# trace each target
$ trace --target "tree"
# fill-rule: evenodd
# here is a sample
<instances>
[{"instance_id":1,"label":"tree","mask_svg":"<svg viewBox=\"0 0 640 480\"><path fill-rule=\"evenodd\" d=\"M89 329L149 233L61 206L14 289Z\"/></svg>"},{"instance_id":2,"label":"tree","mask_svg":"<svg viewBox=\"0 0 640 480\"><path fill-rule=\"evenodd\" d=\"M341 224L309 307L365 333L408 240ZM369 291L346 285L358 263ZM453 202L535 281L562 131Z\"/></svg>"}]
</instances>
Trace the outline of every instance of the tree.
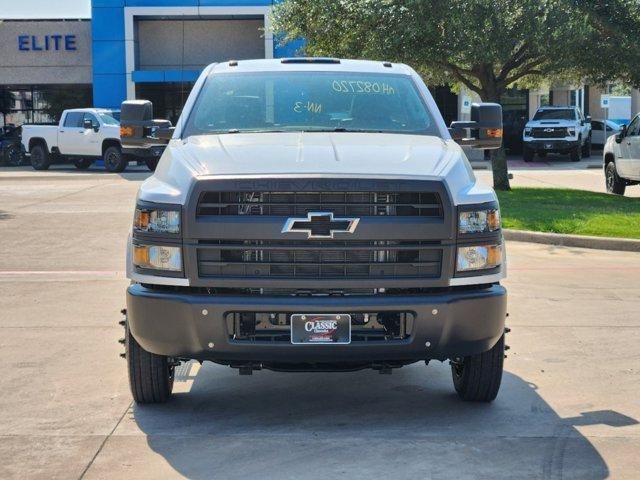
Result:
<instances>
[{"instance_id":1,"label":"tree","mask_svg":"<svg viewBox=\"0 0 640 480\"><path fill-rule=\"evenodd\" d=\"M629 31L635 31L640 21L638 2L634 0L456 0L285 0L274 8L273 25L285 42L301 37L306 39L305 54L388 60L410 64L431 83L460 84L479 95L483 101L498 102L507 89L517 84L533 84L549 78L580 80L588 76L599 81L616 76L638 84L640 70L622 66L620 59L600 62L597 54L612 55L625 42L630 45ZM494 187L501 190L510 189L504 148L492 152ZM622 32L621 25L629 30Z\"/></svg>"}]
</instances>

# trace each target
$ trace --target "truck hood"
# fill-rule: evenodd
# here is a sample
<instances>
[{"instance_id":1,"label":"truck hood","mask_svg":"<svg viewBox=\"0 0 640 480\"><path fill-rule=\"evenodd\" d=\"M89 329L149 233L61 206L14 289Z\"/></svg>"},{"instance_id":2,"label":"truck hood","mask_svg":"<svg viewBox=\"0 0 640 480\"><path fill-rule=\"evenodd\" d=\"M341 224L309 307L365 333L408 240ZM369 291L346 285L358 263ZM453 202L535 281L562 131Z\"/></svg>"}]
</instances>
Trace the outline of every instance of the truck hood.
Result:
<instances>
[{"instance_id":1,"label":"truck hood","mask_svg":"<svg viewBox=\"0 0 640 480\"><path fill-rule=\"evenodd\" d=\"M410 171L428 175L437 174L446 156L447 150L445 142L436 137L390 134L354 133L297 133L284 133L231 134L190 137L181 149L184 161L188 163L197 175L244 175L269 173L274 174L312 174L361 174L365 172L372 174L402 174Z\"/></svg>"},{"instance_id":2,"label":"truck hood","mask_svg":"<svg viewBox=\"0 0 640 480\"><path fill-rule=\"evenodd\" d=\"M451 175L457 185L449 185L450 189L469 188L475 184L475 178L462 150L456 143L433 136L393 134L332 132L315 133L289 132L283 133L258 133L193 136L185 140L175 139L170 142L162 157L155 174L143 186L139 195L152 202L148 195L155 197L163 190L162 201L167 194L181 204L187 187L200 178L231 176L299 176L395 178L438 179ZM450 173L455 169L455 175Z\"/></svg>"}]
</instances>

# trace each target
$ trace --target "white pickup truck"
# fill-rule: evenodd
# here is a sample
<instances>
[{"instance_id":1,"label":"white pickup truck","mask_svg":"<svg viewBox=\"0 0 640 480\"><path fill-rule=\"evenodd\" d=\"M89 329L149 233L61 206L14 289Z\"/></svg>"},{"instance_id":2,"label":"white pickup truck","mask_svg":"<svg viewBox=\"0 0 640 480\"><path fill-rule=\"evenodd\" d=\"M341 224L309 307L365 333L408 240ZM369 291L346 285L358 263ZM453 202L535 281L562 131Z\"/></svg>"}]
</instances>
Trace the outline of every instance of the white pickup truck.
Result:
<instances>
[{"instance_id":1,"label":"white pickup truck","mask_svg":"<svg viewBox=\"0 0 640 480\"><path fill-rule=\"evenodd\" d=\"M91 108L65 110L58 125L24 125L22 132L22 142L26 151L30 157L33 168L37 170L47 170L52 163L72 161L78 169L88 169L95 160L104 159L105 168L111 172L121 172L126 168L131 157L123 154L120 139L120 124L116 113L110 110ZM152 165L147 164L152 171L155 167L155 161Z\"/></svg>"},{"instance_id":2,"label":"white pickup truck","mask_svg":"<svg viewBox=\"0 0 640 480\"><path fill-rule=\"evenodd\" d=\"M591 156L592 131L590 115L585 117L579 108L573 106L559 107L543 107L537 110L532 120L527 123L523 132L523 155L525 162L531 162L536 154L543 157L550 153L569 154L572 161L577 162L583 157L587 158Z\"/></svg>"}]
</instances>

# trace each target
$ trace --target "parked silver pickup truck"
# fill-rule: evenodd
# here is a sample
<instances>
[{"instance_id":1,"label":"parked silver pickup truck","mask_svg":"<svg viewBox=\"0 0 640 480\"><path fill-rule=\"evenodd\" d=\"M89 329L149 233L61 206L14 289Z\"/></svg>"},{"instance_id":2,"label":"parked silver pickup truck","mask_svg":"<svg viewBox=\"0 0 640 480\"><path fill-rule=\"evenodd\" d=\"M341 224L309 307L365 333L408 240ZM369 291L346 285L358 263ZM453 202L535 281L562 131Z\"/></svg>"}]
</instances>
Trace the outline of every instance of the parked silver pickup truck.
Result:
<instances>
[{"instance_id":1,"label":"parked silver pickup truck","mask_svg":"<svg viewBox=\"0 0 640 480\"><path fill-rule=\"evenodd\" d=\"M125 342L131 390L136 403L164 402L171 394L175 366L187 359L214 361L248 374L264 368L281 371L349 371L371 368L387 373L415 361L450 360L455 389L464 400L491 401L497 396L503 370L506 290L500 283L505 276L506 266L498 203L494 190L477 181L459 143L480 148L498 148L502 139L502 109L496 104L473 104L471 122L455 122L448 130L426 85L415 71L406 65L368 61L294 58L290 59L228 62L207 67L194 86L175 129L158 129L155 137L169 139L155 174L140 185L127 255L127 274L132 282L127 291ZM122 124L130 117L155 125L148 102L124 103Z\"/></svg>"},{"instance_id":2,"label":"parked silver pickup truck","mask_svg":"<svg viewBox=\"0 0 640 480\"><path fill-rule=\"evenodd\" d=\"M603 151L603 163L607 192L615 194L624 195L627 186L632 186L640 184L640 113L632 119L629 126L622 126L618 132L608 138Z\"/></svg>"}]
</instances>

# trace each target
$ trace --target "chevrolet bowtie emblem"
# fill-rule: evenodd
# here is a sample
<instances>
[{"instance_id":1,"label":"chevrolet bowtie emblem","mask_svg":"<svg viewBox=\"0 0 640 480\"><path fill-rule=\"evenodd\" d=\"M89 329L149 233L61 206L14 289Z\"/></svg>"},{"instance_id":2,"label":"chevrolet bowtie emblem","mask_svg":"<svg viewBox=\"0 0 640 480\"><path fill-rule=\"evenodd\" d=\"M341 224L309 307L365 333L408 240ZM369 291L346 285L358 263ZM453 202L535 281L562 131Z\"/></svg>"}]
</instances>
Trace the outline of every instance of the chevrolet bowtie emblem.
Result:
<instances>
[{"instance_id":1,"label":"chevrolet bowtie emblem","mask_svg":"<svg viewBox=\"0 0 640 480\"><path fill-rule=\"evenodd\" d=\"M360 219L358 218L334 218L333 212L309 212L306 218L289 218L282 229L282 233L306 233L308 239L333 239L335 233L354 233Z\"/></svg>"}]
</instances>

